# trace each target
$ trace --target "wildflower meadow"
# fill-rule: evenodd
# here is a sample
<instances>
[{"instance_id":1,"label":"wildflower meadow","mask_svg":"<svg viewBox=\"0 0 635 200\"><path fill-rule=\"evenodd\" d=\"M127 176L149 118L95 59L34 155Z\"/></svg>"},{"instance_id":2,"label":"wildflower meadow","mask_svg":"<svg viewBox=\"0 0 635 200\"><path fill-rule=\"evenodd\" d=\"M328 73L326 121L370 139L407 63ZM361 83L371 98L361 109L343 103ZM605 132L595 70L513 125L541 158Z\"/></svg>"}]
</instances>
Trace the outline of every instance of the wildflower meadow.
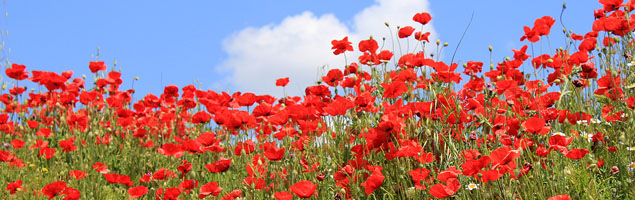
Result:
<instances>
[{"instance_id":1,"label":"wildflower meadow","mask_svg":"<svg viewBox=\"0 0 635 200\"><path fill-rule=\"evenodd\" d=\"M398 27L387 22L385 27L393 33L388 40L417 40L419 45L408 52L397 51L376 37L351 42L346 35L332 40L332 54L342 59L342 66L333 66L317 84L306 87L302 96L275 96L236 91L231 93L201 89L193 85L164 87L162 94L135 94L135 88L124 88L121 72L99 60L85 62L92 74L79 78L73 71L55 72L30 70L18 60L12 60L3 70L6 76L0 94L1 109L0 114L0 169L1 199L279 199L561 199L635 199L635 111L635 43L633 31L635 27L635 1L599 0L603 7L595 8L591 32L577 33L566 29L556 30L557 16L544 16L522 28L525 35L517 35L523 45L509 51L508 57L455 63L423 49L432 46L439 51L451 51L444 42L428 40L430 33L419 31L435 18L426 12L412 13L412 20L421 26ZM295 78L291 76L269 81L283 90ZM565 44L549 44L549 37L565 37ZM40 85L35 88L25 88L26 83ZM350 56L352 51L360 52L359 58Z\"/></svg>"}]
</instances>

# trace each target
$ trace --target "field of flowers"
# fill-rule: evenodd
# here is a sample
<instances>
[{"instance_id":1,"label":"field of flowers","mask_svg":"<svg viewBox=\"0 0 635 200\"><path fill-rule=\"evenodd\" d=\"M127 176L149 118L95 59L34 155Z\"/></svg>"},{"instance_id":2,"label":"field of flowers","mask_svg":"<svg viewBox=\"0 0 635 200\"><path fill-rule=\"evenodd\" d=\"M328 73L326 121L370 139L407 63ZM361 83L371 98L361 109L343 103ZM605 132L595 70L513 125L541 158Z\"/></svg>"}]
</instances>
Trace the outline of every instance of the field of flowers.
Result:
<instances>
[{"instance_id":1,"label":"field of flowers","mask_svg":"<svg viewBox=\"0 0 635 200\"><path fill-rule=\"evenodd\" d=\"M603 7L596 10L592 30L587 33L574 33L565 29L559 32L567 38L566 46L540 51L532 51L551 34L555 19L547 16L535 20L533 27L526 26L520 40L528 43L498 62L445 63L423 51L401 53L392 49L380 49L377 40L370 38L354 44L346 38L331 41L333 52L344 60L347 51L358 51L364 54L340 69L330 69L319 84L306 88L304 96L277 97L250 93L203 91L191 85L180 88L172 85L165 87L163 94L148 94L137 101L132 101L133 89L122 89L121 73L108 68L103 61L88 62L95 79L78 78L71 72L28 71L26 66L14 63L4 70L10 81L1 88L0 100L4 106L0 114L0 131L3 145L0 149L0 181L4 189L0 194L2 199L373 199L634 199L635 112L635 43L632 32L635 28L635 1L599 0ZM422 45L446 46L438 41L428 41L428 34L407 25L398 29L394 40L415 39ZM413 20L425 27L433 18L426 12L413 14ZM275 80L281 91L294 77ZM23 87L27 81L43 86L40 91ZM528 52L548 52L541 55Z\"/></svg>"}]
</instances>

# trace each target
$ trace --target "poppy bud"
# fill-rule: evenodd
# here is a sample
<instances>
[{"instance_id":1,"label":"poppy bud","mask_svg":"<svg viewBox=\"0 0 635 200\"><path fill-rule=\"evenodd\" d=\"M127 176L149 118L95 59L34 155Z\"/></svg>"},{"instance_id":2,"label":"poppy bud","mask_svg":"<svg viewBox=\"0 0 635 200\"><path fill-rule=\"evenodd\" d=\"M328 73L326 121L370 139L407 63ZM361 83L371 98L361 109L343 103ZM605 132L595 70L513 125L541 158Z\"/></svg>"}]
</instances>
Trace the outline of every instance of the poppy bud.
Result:
<instances>
[{"instance_id":1,"label":"poppy bud","mask_svg":"<svg viewBox=\"0 0 635 200\"><path fill-rule=\"evenodd\" d=\"M444 45L444 47L448 46L449 45L446 41L443 45Z\"/></svg>"},{"instance_id":2,"label":"poppy bud","mask_svg":"<svg viewBox=\"0 0 635 200\"><path fill-rule=\"evenodd\" d=\"M385 22L385 24L388 28L389 27L389 23L387 22Z\"/></svg>"},{"instance_id":3,"label":"poppy bud","mask_svg":"<svg viewBox=\"0 0 635 200\"><path fill-rule=\"evenodd\" d=\"M617 43L619 43L621 41L620 37L614 37L614 41Z\"/></svg>"},{"instance_id":4,"label":"poppy bud","mask_svg":"<svg viewBox=\"0 0 635 200\"><path fill-rule=\"evenodd\" d=\"M135 75L134 80L139 80L139 78L140 77L136 76Z\"/></svg>"},{"instance_id":5,"label":"poppy bud","mask_svg":"<svg viewBox=\"0 0 635 200\"><path fill-rule=\"evenodd\" d=\"M493 51L493 47L490 45L488 48L488 49L491 53Z\"/></svg>"},{"instance_id":6,"label":"poppy bud","mask_svg":"<svg viewBox=\"0 0 635 200\"><path fill-rule=\"evenodd\" d=\"M442 41L438 40L436 42L437 45L440 45L440 42Z\"/></svg>"}]
</instances>

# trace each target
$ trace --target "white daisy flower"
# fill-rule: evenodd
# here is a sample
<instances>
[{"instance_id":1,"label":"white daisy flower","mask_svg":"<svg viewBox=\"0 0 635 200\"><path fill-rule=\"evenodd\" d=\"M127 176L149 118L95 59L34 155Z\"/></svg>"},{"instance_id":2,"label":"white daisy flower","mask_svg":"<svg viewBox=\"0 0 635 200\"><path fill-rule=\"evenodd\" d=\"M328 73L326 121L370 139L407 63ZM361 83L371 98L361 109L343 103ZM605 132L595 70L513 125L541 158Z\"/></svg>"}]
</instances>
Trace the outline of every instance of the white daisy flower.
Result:
<instances>
[{"instance_id":1,"label":"white daisy flower","mask_svg":"<svg viewBox=\"0 0 635 200\"><path fill-rule=\"evenodd\" d=\"M626 64L626 65L630 67L633 66L635 66L635 61L632 61Z\"/></svg>"},{"instance_id":2,"label":"white daisy flower","mask_svg":"<svg viewBox=\"0 0 635 200\"><path fill-rule=\"evenodd\" d=\"M582 132L580 135L584 138L585 138L589 141L587 142L592 142L592 140L593 134L585 133L587 132Z\"/></svg>"},{"instance_id":3,"label":"white daisy flower","mask_svg":"<svg viewBox=\"0 0 635 200\"><path fill-rule=\"evenodd\" d=\"M629 173L630 172L634 171L632 170L635 169L635 162L631 162L628 166Z\"/></svg>"},{"instance_id":4,"label":"white daisy flower","mask_svg":"<svg viewBox=\"0 0 635 200\"><path fill-rule=\"evenodd\" d=\"M470 183L466 186L467 191L468 190L471 190L478 189L478 184Z\"/></svg>"},{"instance_id":5,"label":"white daisy flower","mask_svg":"<svg viewBox=\"0 0 635 200\"><path fill-rule=\"evenodd\" d=\"M567 136L562 132L554 132L553 134L552 132L552 136L558 135L563 136Z\"/></svg>"},{"instance_id":6,"label":"white daisy flower","mask_svg":"<svg viewBox=\"0 0 635 200\"><path fill-rule=\"evenodd\" d=\"M629 151L635 151L635 146L630 146L632 147L627 147L625 148Z\"/></svg>"},{"instance_id":7,"label":"white daisy flower","mask_svg":"<svg viewBox=\"0 0 635 200\"><path fill-rule=\"evenodd\" d=\"M595 124L600 123L601 123L601 121L597 119L591 119L591 123Z\"/></svg>"},{"instance_id":8,"label":"white daisy flower","mask_svg":"<svg viewBox=\"0 0 635 200\"><path fill-rule=\"evenodd\" d=\"M587 124L588 121L586 120L578 120L577 123L578 125Z\"/></svg>"}]
</instances>

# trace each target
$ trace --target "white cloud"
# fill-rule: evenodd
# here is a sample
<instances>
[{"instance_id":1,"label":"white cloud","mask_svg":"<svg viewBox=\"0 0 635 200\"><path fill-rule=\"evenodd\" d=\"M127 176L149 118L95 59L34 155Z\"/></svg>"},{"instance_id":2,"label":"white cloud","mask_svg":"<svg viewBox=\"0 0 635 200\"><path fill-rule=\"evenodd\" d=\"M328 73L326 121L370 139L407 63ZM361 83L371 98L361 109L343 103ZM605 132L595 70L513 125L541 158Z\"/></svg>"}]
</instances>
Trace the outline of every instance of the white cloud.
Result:
<instances>
[{"instance_id":1,"label":"white cloud","mask_svg":"<svg viewBox=\"0 0 635 200\"><path fill-rule=\"evenodd\" d=\"M320 67L325 66L332 68L343 68L345 64L343 55L333 55L330 41L348 36L356 51L359 40L367 39L372 35L382 47L382 37L386 38L384 49L392 50L389 30L385 27L384 22L389 22L396 42L396 27L410 25L419 30L422 26L412 20L413 14L421 12L429 12L427 0L376 0L375 4L357 13L352 21L352 27L346 26L344 22L331 14L316 16L308 11L298 15L288 17L278 24L255 28L253 27L246 28L225 39L224 44L224 49L229 56L217 69L231 73L226 79L214 84L216 88L224 85L243 92L252 92L258 94L270 94L278 97L282 97L282 88L275 86L275 79L283 77L290 77L290 82L286 89L287 95L303 95L305 87L313 85L320 75ZM437 37L432 24L427 24L422 31L432 33L429 41L434 42ZM357 61L358 53L347 52L348 62ZM404 53L406 52L407 42L403 38L400 42ZM410 52L416 47L414 38L410 38ZM395 49L395 56L400 56L399 50ZM433 45L428 45L426 49L431 49Z\"/></svg>"}]
</instances>

